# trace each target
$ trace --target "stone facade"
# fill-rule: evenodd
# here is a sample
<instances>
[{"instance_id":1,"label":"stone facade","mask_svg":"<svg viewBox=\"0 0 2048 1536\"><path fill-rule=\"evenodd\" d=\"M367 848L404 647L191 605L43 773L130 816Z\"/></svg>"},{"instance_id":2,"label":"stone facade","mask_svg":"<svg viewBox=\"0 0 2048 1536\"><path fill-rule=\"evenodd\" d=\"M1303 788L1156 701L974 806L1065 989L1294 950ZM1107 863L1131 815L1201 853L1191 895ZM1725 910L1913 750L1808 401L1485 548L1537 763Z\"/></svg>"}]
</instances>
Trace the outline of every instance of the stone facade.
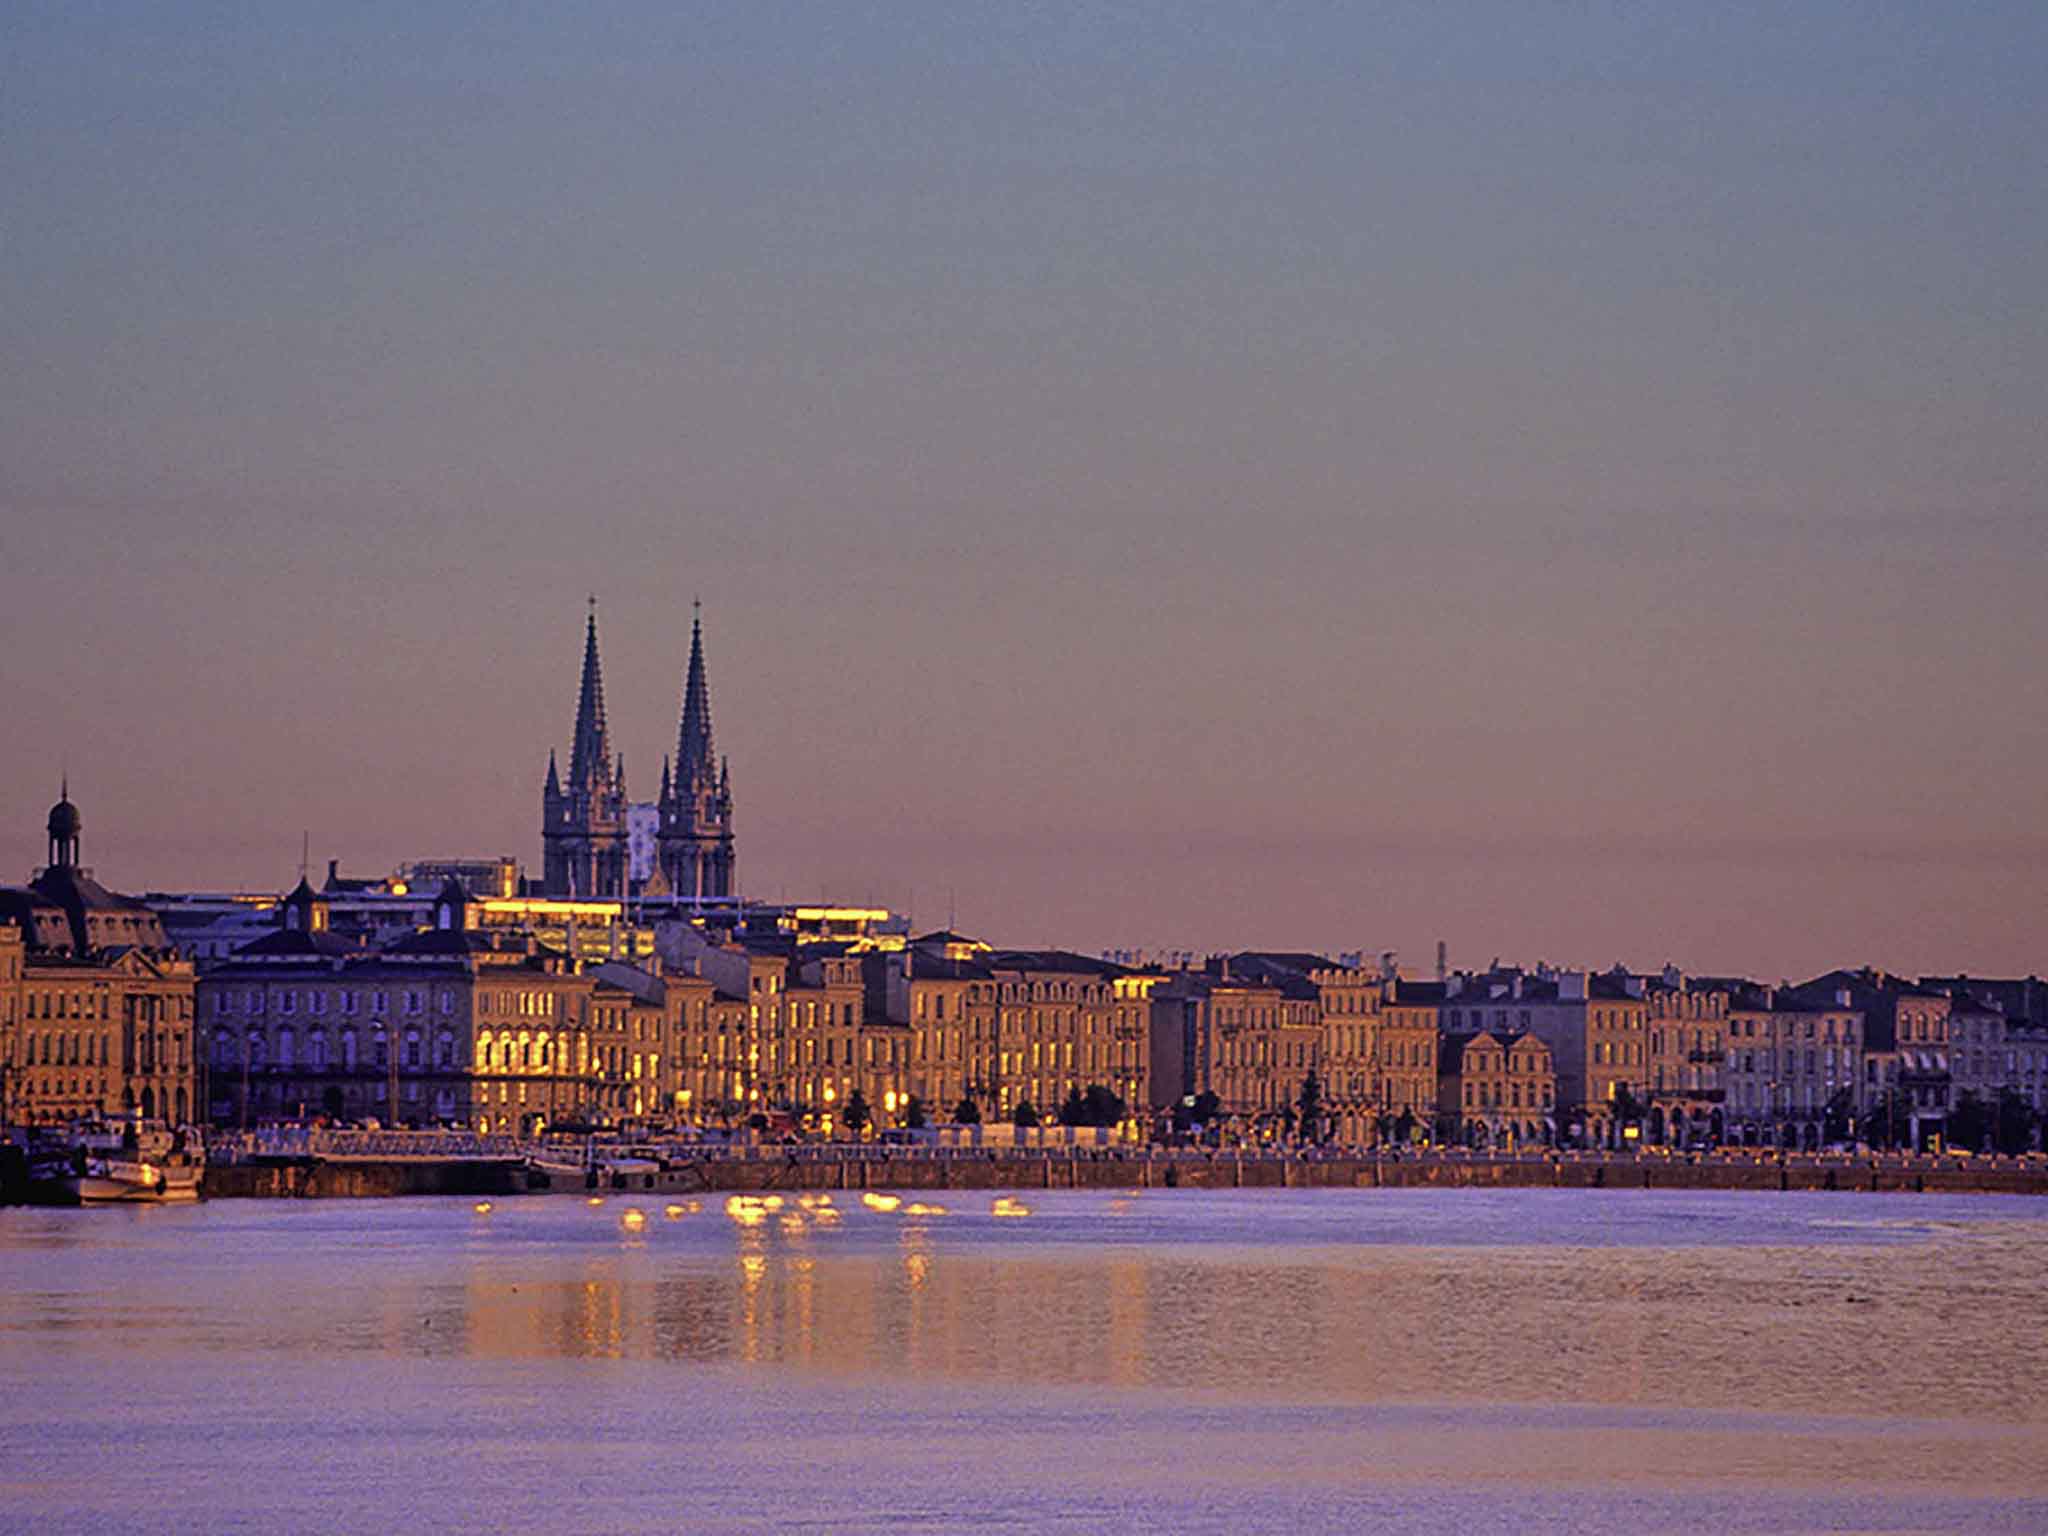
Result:
<instances>
[{"instance_id":1,"label":"stone facade","mask_svg":"<svg viewBox=\"0 0 2048 1536\"><path fill-rule=\"evenodd\" d=\"M1729 1139L1760 1145L1812 1148L1847 1137L1869 1105L1864 1064L1868 1022L1847 991L1836 995L1745 987L1733 993L1726 1023L1726 1117Z\"/></svg>"},{"instance_id":2,"label":"stone facade","mask_svg":"<svg viewBox=\"0 0 2048 1536\"><path fill-rule=\"evenodd\" d=\"M59 1123L78 1118L135 1113L146 1119L182 1123L196 1115L193 966L169 948L157 918L145 904L102 887L80 861L82 818L68 797L68 789L49 815L50 863L24 888L0 891L0 1122Z\"/></svg>"},{"instance_id":3,"label":"stone facade","mask_svg":"<svg viewBox=\"0 0 2048 1536\"><path fill-rule=\"evenodd\" d=\"M556 898L620 898L643 893L692 901L726 900L737 890L730 769L714 751L701 621L694 621L675 760L664 762L658 801L636 810L628 796L624 763L610 743L594 604L587 623L572 746L566 779L552 753L542 793L543 893ZM643 883L633 875L634 816L652 817L652 876Z\"/></svg>"},{"instance_id":4,"label":"stone facade","mask_svg":"<svg viewBox=\"0 0 2048 1536\"><path fill-rule=\"evenodd\" d=\"M672 766L665 763L659 801L656 857L665 891L672 896L694 900L730 898L736 891L732 796L728 766L715 752L700 620L693 619L691 648L685 682L676 756Z\"/></svg>"},{"instance_id":5,"label":"stone facade","mask_svg":"<svg viewBox=\"0 0 2048 1536\"><path fill-rule=\"evenodd\" d=\"M424 1126L450 1124L498 1134L570 1124L613 1124L658 1113L666 1106L667 1005L660 978L617 962L592 969L527 937L479 930L466 892L451 882L437 900L435 925L378 948L330 930L325 900L302 884L282 908L283 926L209 970L198 986L204 1101L215 1120L239 1124L321 1117Z\"/></svg>"},{"instance_id":6,"label":"stone facade","mask_svg":"<svg viewBox=\"0 0 2048 1536\"><path fill-rule=\"evenodd\" d=\"M623 761L614 755L609 741L594 602L588 620L568 775L563 781L551 752L542 798L543 892L550 897L613 898L628 894L628 808Z\"/></svg>"},{"instance_id":7,"label":"stone facade","mask_svg":"<svg viewBox=\"0 0 2048 1536\"><path fill-rule=\"evenodd\" d=\"M1484 1148L1543 1146L1555 1140L1555 1067L1548 1047L1533 1034L1497 1035L1485 1032L1474 1034L1446 1034L1439 1043L1439 1136L1452 1143Z\"/></svg>"},{"instance_id":8,"label":"stone facade","mask_svg":"<svg viewBox=\"0 0 2048 1536\"><path fill-rule=\"evenodd\" d=\"M1407 1125L1410 1137L1427 1137L1435 1125L1439 1103L1439 1042L1449 1010L1450 986L1442 982L1413 982L1397 979L1386 982L1377 1024L1377 1061L1381 1123L1377 1128L1381 1136L1399 1139L1401 1125Z\"/></svg>"}]
</instances>

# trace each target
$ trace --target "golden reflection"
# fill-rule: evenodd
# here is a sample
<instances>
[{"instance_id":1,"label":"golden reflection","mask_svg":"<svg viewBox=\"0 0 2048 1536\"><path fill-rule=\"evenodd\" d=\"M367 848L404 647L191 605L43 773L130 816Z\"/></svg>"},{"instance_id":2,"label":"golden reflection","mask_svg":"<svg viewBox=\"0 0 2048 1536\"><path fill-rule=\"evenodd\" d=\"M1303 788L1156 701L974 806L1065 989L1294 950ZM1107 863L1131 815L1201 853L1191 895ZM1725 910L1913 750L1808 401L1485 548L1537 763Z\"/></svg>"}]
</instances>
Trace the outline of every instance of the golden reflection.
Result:
<instances>
[{"instance_id":1,"label":"golden reflection","mask_svg":"<svg viewBox=\"0 0 2048 1536\"><path fill-rule=\"evenodd\" d=\"M741 1283L739 1356L745 1361L753 1362L762 1358L764 1336L761 1294L767 1266L765 1257L757 1250L741 1253L740 1260Z\"/></svg>"},{"instance_id":2,"label":"golden reflection","mask_svg":"<svg viewBox=\"0 0 2048 1536\"><path fill-rule=\"evenodd\" d=\"M629 1232L637 1233L645 1229L647 1218L643 1211L636 1208L629 1208L621 1214L620 1221L622 1228Z\"/></svg>"},{"instance_id":3,"label":"golden reflection","mask_svg":"<svg viewBox=\"0 0 2048 1536\"><path fill-rule=\"evenodd\" d=\"M1017 1218L1026 1217L1031 1214L1031 1208L1020 1200L1007 1196L1001 1196L994 1201L991 1210L991 1215L998 1218Z\"/></svg>"},{"instance_id":4,"label":"golden reflection","mask_svg":"<svg viewBox=\"0 0 2048 1536\"><path fill-rule=\"evenodd\" d=\"M867 1208L884 1213L896 1211L902 1203L900 1196L869 1192L862 1195L862 1202Z\"/></svg>"},{"instance_id":5,"label":"golden reflection","mask_svg":"<svg viewBox=\"0 0 2048 1536\"><path fill-rule=\"evenodd\" d=\"M919 1217L945 1216L948 1208L942 1205L919 1202L913 1202L905 1208L905 1213L910 1216Z\"/></svg>"},{"instance_id":6,"label":"golden reflection","mask_svg":"<svg viewBox=\"0 0 2048 1536\"><path fill-rule=\"evenodd\" d=\"M586 1198L586 1204L592 1207L601 1206L604 1202L603 1196L593 1195Z\"/></svg>"},{"instance_id":7,"label":"golden reflection","mask_svg":"<svg viewBox=\"0 0 2048 1536\"><path fill-rule=\"evenodd\" d=\"M490 1214L494 1207L492 1202L487 1200L476 1201L473 1207L474 1212L479 1215L485 1215Z\"/></svg>"},{"instance_id":8,"label":"golden reflection","mask_svg":"<svg viewBox=\"0 0 2048 1536\"><path fill-rule=\"evenodd\" d=\"M838 1215L828 1206L771 1214L757 1196L732 1196L729 1228L679 1228L657 1266L633 1244L611 1243L601 1263L571 1242L525 1249L515 1271L494 1243L449 1246L460 1267L455 1285L388 1274L344 1294L318 1337L354 1350L528 1358L610 1356L807 1365L822 1372L903 1372L918 1380L1173 1391L1190 1385L1251 1400L1584 1405L1681 1412L1972 1421L2048 1453L2048 1332L2013 1324L2048 1307L2038 1260L2041 1223L1976 1221L1805 1242L1450 1246L1268 1239L1248 1195L1237 1239L1227 1244L1143 1240L1120 1228L1115 1243L1072 1242L1012 1253L974 1223L926 1220L870 1225L896 1242L813 1241L794 1234ZM1109 1200L1050 1192L1033 1200L1039 1214L1100 1213ZM1029 1210L1015 1195L991 1196L998 1209ZM1816 1225L1856 1212L1816 1206ZM1158 1214L1178 1220L1184 1205L1167 1201Z\"/></svg>"},{"instance_id":9,"label":"golden reflection","mask_svg":"<svg viewBox=\"0 0 2048 1536\"><path fill-rule=\"evenodd\" d=\"M669 1203L664 1208L664 1215L666 1219L673 1221L681 1218L689 1213L687 1207L678 1203Z\"/></svg>"},{"instance_id":10,"label":"golden reflection","mask_svg":"<svg viewBox=\"0 0 2048 1536\"><path fill-rule=\"evenodd\" d=\"M780 1210L785 1202L780 1195L771 1194L759 1197L759 1202L763 1208L771 1212Z\"/></svg>"}]
</instances>

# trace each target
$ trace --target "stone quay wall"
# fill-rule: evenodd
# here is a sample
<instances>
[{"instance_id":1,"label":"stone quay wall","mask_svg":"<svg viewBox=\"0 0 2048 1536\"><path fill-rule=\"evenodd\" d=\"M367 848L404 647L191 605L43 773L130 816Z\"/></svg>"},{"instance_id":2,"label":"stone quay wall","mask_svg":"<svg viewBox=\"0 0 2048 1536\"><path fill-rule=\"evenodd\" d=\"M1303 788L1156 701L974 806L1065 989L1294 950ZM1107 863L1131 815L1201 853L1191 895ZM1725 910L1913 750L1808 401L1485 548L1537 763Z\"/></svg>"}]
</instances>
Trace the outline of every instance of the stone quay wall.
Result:
<instances>
[{"instance_id":1,"label":"stone quay wall","mask_svg":"<svg viewBox=\"0 0 2048 1536\"><path fill-rule=\"evenodd\" d=\"M1034 1153L936 1157L896 1152L886 1156L712 1157L657 1171L549 1177L514 1159L260 1160L208 1167L204 1188L209 1197L370 1197L575 1192L684 1194L863 1190L946 1191L1076 1189L1539 1188L2048 1194L2048 1162L1938 1159L1824 1159L1525 1157L1406 1157L1073 1156Z\"/></svg>"}]
</instances>

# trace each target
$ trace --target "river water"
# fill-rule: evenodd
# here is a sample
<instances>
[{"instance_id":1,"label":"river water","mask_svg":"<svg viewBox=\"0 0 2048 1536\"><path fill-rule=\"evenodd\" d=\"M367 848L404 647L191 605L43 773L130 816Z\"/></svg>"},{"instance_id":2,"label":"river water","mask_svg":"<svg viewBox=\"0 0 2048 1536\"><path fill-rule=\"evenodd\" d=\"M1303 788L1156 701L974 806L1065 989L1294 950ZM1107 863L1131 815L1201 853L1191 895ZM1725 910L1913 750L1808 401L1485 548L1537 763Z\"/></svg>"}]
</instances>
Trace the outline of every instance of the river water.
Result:
<instances>
[{"instance_id":1,"label":"river water","mask_svg":"<svg viewBox=\"0 0 2048 1536\"><path fill-rule=\"evenodd\" d=\"M2048 1202L1996 1197L1542 1191L1028 1192L1001 1215L988 1194L906 1197L891 1211L836 1194L830 1207L633 1198L212 1203L182 1208L0 1212L0 1530L147 1532L1189 1531L2048 1532Z\"/></svg>"}]
</instances>

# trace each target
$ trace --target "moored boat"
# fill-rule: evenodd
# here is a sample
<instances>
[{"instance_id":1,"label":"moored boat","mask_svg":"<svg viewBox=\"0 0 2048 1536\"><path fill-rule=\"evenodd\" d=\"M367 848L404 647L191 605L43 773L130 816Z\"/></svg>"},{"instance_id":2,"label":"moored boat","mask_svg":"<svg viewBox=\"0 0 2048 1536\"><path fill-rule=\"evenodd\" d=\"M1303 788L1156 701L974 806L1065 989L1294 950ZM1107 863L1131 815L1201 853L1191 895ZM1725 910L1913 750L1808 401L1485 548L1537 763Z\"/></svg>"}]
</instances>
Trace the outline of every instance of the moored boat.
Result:
<instances>
[{"instance_id":1,"label":"moored boat","mask_svg":"<svg viewBox=\"0 0 2048 1536\"><path fill-rule=\"evenodd\" d=\"M89 1132L76 1145L71 1166L61 1181L71 1198L82 1205L123 1202L180 1203L198 1200L205 1161L203 1143L197 1135L129 1122L118 1129Z\"/></svg>"}]
</instances>

